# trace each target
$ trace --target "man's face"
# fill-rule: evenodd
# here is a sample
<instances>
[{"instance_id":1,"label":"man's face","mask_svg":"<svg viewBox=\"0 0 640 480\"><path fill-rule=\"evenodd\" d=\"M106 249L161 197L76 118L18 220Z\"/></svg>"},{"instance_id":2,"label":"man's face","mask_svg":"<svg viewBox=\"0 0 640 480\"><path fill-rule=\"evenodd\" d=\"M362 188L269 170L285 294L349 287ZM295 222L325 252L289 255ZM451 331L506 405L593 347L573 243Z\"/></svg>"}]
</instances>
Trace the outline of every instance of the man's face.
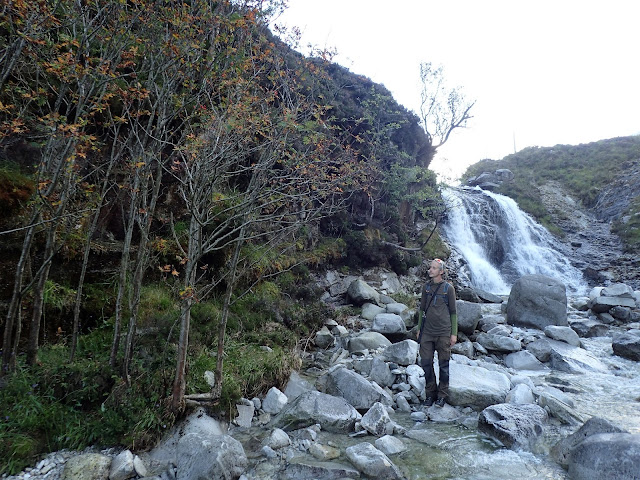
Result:
<instances>
[{"instance_id":1,"label":"man's face","mask_svg":"<svg viewBox=\"0 0 640 480\"><path fill-rule=\"evenodd\" d=\"M428 274L430 278L434 278L439 276L441 273L440 267L438 263L434 261L432 261L428 270Z\"/></svg>"}]
</instances>

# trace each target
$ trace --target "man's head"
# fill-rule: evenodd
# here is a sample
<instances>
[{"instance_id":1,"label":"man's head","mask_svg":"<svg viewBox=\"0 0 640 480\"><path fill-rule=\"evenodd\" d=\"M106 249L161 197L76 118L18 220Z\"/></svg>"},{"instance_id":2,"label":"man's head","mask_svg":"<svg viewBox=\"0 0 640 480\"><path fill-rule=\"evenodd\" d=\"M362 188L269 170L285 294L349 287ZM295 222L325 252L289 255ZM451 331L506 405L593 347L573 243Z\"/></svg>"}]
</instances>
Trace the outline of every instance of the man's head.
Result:
<instances>
[{"instance_id":1,"label":"man's head","mask_svg":"<svg viewBox=\"0 0 640 480\"><path fill-rule=\"evenodd\" d=\"M445 268L444 262L440 259L435 259L431 261L430 266L428 272L429 278L436 281L441 281Z\"/></svg>"}]
</instances>

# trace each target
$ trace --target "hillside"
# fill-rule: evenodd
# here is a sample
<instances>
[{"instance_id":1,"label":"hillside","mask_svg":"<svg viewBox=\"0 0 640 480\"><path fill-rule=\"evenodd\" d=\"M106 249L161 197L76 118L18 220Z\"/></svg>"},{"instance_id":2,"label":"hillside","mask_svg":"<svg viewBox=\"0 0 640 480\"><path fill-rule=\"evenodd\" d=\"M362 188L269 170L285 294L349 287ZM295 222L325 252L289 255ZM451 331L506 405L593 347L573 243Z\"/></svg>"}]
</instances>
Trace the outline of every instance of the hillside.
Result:
<instances>
[{"instance_id":1,"label":"hillside","mask_svg":"<svg viewBox=\"0 0 640 480\"><path fill-rule=\"evenodd\" d=\"M483 160L469 167L463 178L463 183L484 172L493 172L498 169L510 169L515 175L513 181L501 183L495 190L516 200L520 207L561 238L569 233L566 220L569 212L563 211L563 207L545 200L548 192L558 186L566 194L576 201L577 207L587 211L600 221L611 224L611 230L620 237L628 254L640 252L640 136L614 138L576 146L558 145L551 147L530 147L499 160Z\"/></svg>"}]
</instances>

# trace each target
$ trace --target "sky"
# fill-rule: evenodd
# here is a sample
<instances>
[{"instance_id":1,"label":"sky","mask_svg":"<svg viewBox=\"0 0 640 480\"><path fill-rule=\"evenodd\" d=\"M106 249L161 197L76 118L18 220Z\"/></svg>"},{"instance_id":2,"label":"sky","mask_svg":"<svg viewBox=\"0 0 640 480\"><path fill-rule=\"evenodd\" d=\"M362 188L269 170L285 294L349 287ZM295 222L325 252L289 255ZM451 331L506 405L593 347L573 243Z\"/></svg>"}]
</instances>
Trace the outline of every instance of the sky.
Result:
<instances>
[{"instance_id":1,"label":"sky","mask_svg":"<svg viewBox=\"0 0 640 480\"><path fill-rule=\"evenodd\" d=\"M366 76L390 90L397 102L418 114L420 101L419 65L423 61L442 67L450 87L460 87L468 99L476 101L467 128L457 131L439 150L431 166L445 181L455 179L470 165L484 158L498 159L529 146L575 145L615 137L640 134L640 27L640 2L636 0L394 0L288 0L289 7L274 23L302 29L301 53L309 54L308 44L338 50L333 60L355 73Z\"/></svg>"}]
</instances>

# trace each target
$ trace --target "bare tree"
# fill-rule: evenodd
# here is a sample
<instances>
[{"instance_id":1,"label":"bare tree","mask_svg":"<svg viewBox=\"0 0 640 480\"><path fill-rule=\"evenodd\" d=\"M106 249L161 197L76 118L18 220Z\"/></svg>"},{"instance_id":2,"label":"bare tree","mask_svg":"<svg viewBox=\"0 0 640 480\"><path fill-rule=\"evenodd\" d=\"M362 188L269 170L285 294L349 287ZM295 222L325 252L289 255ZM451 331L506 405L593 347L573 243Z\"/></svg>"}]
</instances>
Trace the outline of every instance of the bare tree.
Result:
<instances>
[{"instance_id":1,"label":"bare tree","mask_svg":"<svg viewBox=\"0 0 640 480\"><path fill-rule=\"evenodd\" d=\"M446 143L455 129L466 127L467 121L471 119L471 110L476 101L467 100L459 87L448 89L446 85L442 67L434 68L430 61L420 64L420 79L422 84L421 95L420 118L424 129L433 148L437 149Z\"/></svg>"}]
</instances>

